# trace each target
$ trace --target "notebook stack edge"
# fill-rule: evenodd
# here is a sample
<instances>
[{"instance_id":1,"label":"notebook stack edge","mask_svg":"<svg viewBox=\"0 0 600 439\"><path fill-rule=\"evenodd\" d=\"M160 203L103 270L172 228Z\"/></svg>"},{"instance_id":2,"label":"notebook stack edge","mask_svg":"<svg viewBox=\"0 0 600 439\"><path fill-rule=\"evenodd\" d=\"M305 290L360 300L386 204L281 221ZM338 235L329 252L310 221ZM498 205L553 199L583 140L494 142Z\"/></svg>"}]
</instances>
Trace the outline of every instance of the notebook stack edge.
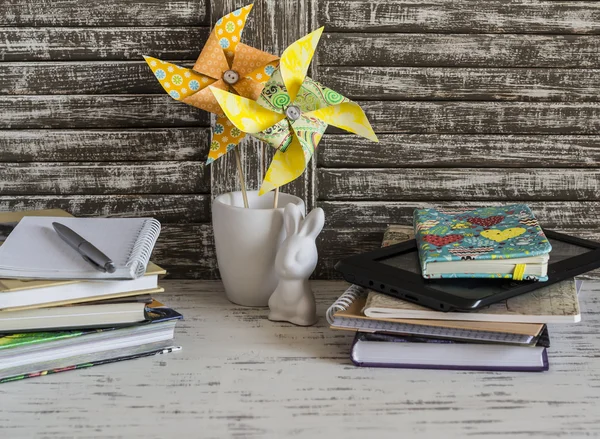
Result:
<instances>
[{"instance_id":1,"label":"notebook stack edge","mask_svg":"<svg viewBox=\"0 0 600 439\"><path fill-rule=\"evenodd\" d=\"M547 348L551 346L547 323L574 323L580 321L580 314L576 281L566 281L536 291L536 303L528 303L522 296L520 302L516 301L502 313L502 304L479 313L445 313L424 308L412 303L353 285L328 309L327 318L331 329L356 332L349 357L355 365L363 367L499 371L547 371L549 367ZM383 247L414 238L414 233L406 227L391 224L384 233ZM567 311L564 306L554 314L550 308L554 302L559 307L568 302ZM545 294L544 289L549 296L545 304L539 296ZM547 305L537 313L531 310L540 308L540 303Z\"/></svg>"},{"instance_id":2,"label":"notebook stack edge","mask_svg":"<svg viewBox=\"0 0 600 439\"><path fill-rule=\"evenodd\" d=\"M174 352L182 348L173 344L174 333L177 321L183 318L181 314L154 299L165 290L158 283L167 271L150 261L146 267L146 274L134 280L100 280L0 279L0 383L8 382L111 363ZM0 241L4 241L21 219L28 216L73 217L64 210L53 210L0 213Z\"/></svg>"}]
</instances>

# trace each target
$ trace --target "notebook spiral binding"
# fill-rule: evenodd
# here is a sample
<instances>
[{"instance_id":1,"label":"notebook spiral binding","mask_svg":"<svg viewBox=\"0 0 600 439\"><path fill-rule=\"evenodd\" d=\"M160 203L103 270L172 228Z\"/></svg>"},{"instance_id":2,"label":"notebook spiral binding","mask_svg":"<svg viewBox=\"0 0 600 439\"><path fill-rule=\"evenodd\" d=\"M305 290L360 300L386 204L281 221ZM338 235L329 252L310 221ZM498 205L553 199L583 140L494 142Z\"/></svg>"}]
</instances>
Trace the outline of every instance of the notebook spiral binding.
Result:
<instances>
[{"instance_id":1,"label":"notebook spiral binding","mask_svg":"<svg viewBox=\"0 0 600 439\"><path fill-rule=\"evenodd\" d=\"M144 223L133 246L126 265L128 267L133 267L136 277L144 275L147 265L148 265L153 248L157 240L161 230L160 222L154 219L147 219Z\"/></svg>"},{"instance_id":2,"label":"notebook spiral binding","mask_svg":"<svg viewBox=\"0 0 600 439\"><path fill-rule=\"evenodd\" d=\"M359 297L367 294L367 290L361 286L355 285L351 285L345 292L345 293L336 300L328 309L326 313L326 318L329 324L332 325L334 321L334 314L340 311L344 311Z\"/></svg>"}]
</instances>

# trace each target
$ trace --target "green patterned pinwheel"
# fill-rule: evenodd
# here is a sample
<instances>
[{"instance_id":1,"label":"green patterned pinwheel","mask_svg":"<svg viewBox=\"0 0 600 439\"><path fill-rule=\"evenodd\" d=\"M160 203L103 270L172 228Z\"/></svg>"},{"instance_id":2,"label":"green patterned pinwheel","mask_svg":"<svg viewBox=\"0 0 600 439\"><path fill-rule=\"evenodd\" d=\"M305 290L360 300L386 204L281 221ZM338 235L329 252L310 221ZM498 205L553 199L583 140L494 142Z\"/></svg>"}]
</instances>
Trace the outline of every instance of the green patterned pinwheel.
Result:
<instances>
[{"instance_id":1,"label":"green patterned pinwheel","mask_svg":"<svg viewBox=\"0 0 600 439\"><path fill-rule=\"evenodd\" d=\"M256 102L211 86L212 91L228 119L239 129L269 144L277 150L260 190L261 195L279 187L295 179L303 173L314 153L328 125L332 125L374 141L378 141L366 116L360 106L334 91L307 77L306 74L323 29L321 28L295 42L285 50L281 58L279 67L267 82Z\"/></svg>"}]
</instances>

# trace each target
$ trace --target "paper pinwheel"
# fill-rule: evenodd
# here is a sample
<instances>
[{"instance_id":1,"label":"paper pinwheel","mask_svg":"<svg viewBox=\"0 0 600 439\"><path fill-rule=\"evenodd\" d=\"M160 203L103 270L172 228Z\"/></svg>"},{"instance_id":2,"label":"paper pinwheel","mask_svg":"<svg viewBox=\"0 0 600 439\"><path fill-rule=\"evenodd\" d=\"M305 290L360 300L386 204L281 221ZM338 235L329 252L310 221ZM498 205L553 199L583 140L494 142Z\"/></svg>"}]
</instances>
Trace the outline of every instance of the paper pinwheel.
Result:
<instances>
[{"instance_id":1,"label":"paper pinwheel","mask_svg":"<svg viewBox=\"0 0 600 439\"><path fill-rule=\"evenodd\" d=\"M265 83L278 65L278 57L248 46L240 42L241 37L248 15L252 8L252 4L235 11L219 19L211 33L206 44L192 69L185 68L147 56L144 57L157 79L172 98L218 115L214 130L207 165L235 147L246 136L225 117L209 86L222 90L229 91L253 100L258 98Z\"/></svg>"},{"instance_id":2,"label":"paper pinwheel","mask_svg":"<svg viewBox=\"0 0 600 439\"><path fill-rule=\"evenodd\" d=\"M360 106L334 91L307 77L307 72L323 29L323 27L290 45L284 52L281 58L279 67L267 82L259 98L255 101L229 93L217 87L210 87L229 120L239 129L271 145L277 150L260 190L261 195L294 180L304 172L320 140L328 125L332 125L374 141L378 141L366 116Z\"/></svg>"}]
</instances>

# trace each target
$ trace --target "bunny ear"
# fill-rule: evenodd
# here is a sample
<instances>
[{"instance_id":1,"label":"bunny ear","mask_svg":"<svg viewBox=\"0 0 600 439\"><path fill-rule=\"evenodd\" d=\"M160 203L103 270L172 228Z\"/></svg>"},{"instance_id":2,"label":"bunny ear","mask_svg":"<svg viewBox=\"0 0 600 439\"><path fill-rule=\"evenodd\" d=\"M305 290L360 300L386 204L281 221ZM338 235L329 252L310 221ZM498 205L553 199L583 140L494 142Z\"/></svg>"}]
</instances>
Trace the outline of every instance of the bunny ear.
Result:
<instances>
[{"instance_id":1,"label":"bunny ear","mask_svg":"<svg viewBox=\"0 0 600 439\"><path fill-rule=\"evenodd\" d=\"M287 237L294 235L298 233L300 223L302 219L302 213L299 207L292 203L290 203L285 206L284 211L284 223Z\"/></svg>"},{"instance_id":2,"label":"bunny ear","mask_svg":"<svg viewBox=\"0 0 600 439\"><path fill-rule=\"evenodd\" d=\"M325 220L324 211L320 208L315 208L308 214L306 218L302 223L299 234L306 236L316 239L319 234L323 228Z\"/></svg>"}]
</instances>

